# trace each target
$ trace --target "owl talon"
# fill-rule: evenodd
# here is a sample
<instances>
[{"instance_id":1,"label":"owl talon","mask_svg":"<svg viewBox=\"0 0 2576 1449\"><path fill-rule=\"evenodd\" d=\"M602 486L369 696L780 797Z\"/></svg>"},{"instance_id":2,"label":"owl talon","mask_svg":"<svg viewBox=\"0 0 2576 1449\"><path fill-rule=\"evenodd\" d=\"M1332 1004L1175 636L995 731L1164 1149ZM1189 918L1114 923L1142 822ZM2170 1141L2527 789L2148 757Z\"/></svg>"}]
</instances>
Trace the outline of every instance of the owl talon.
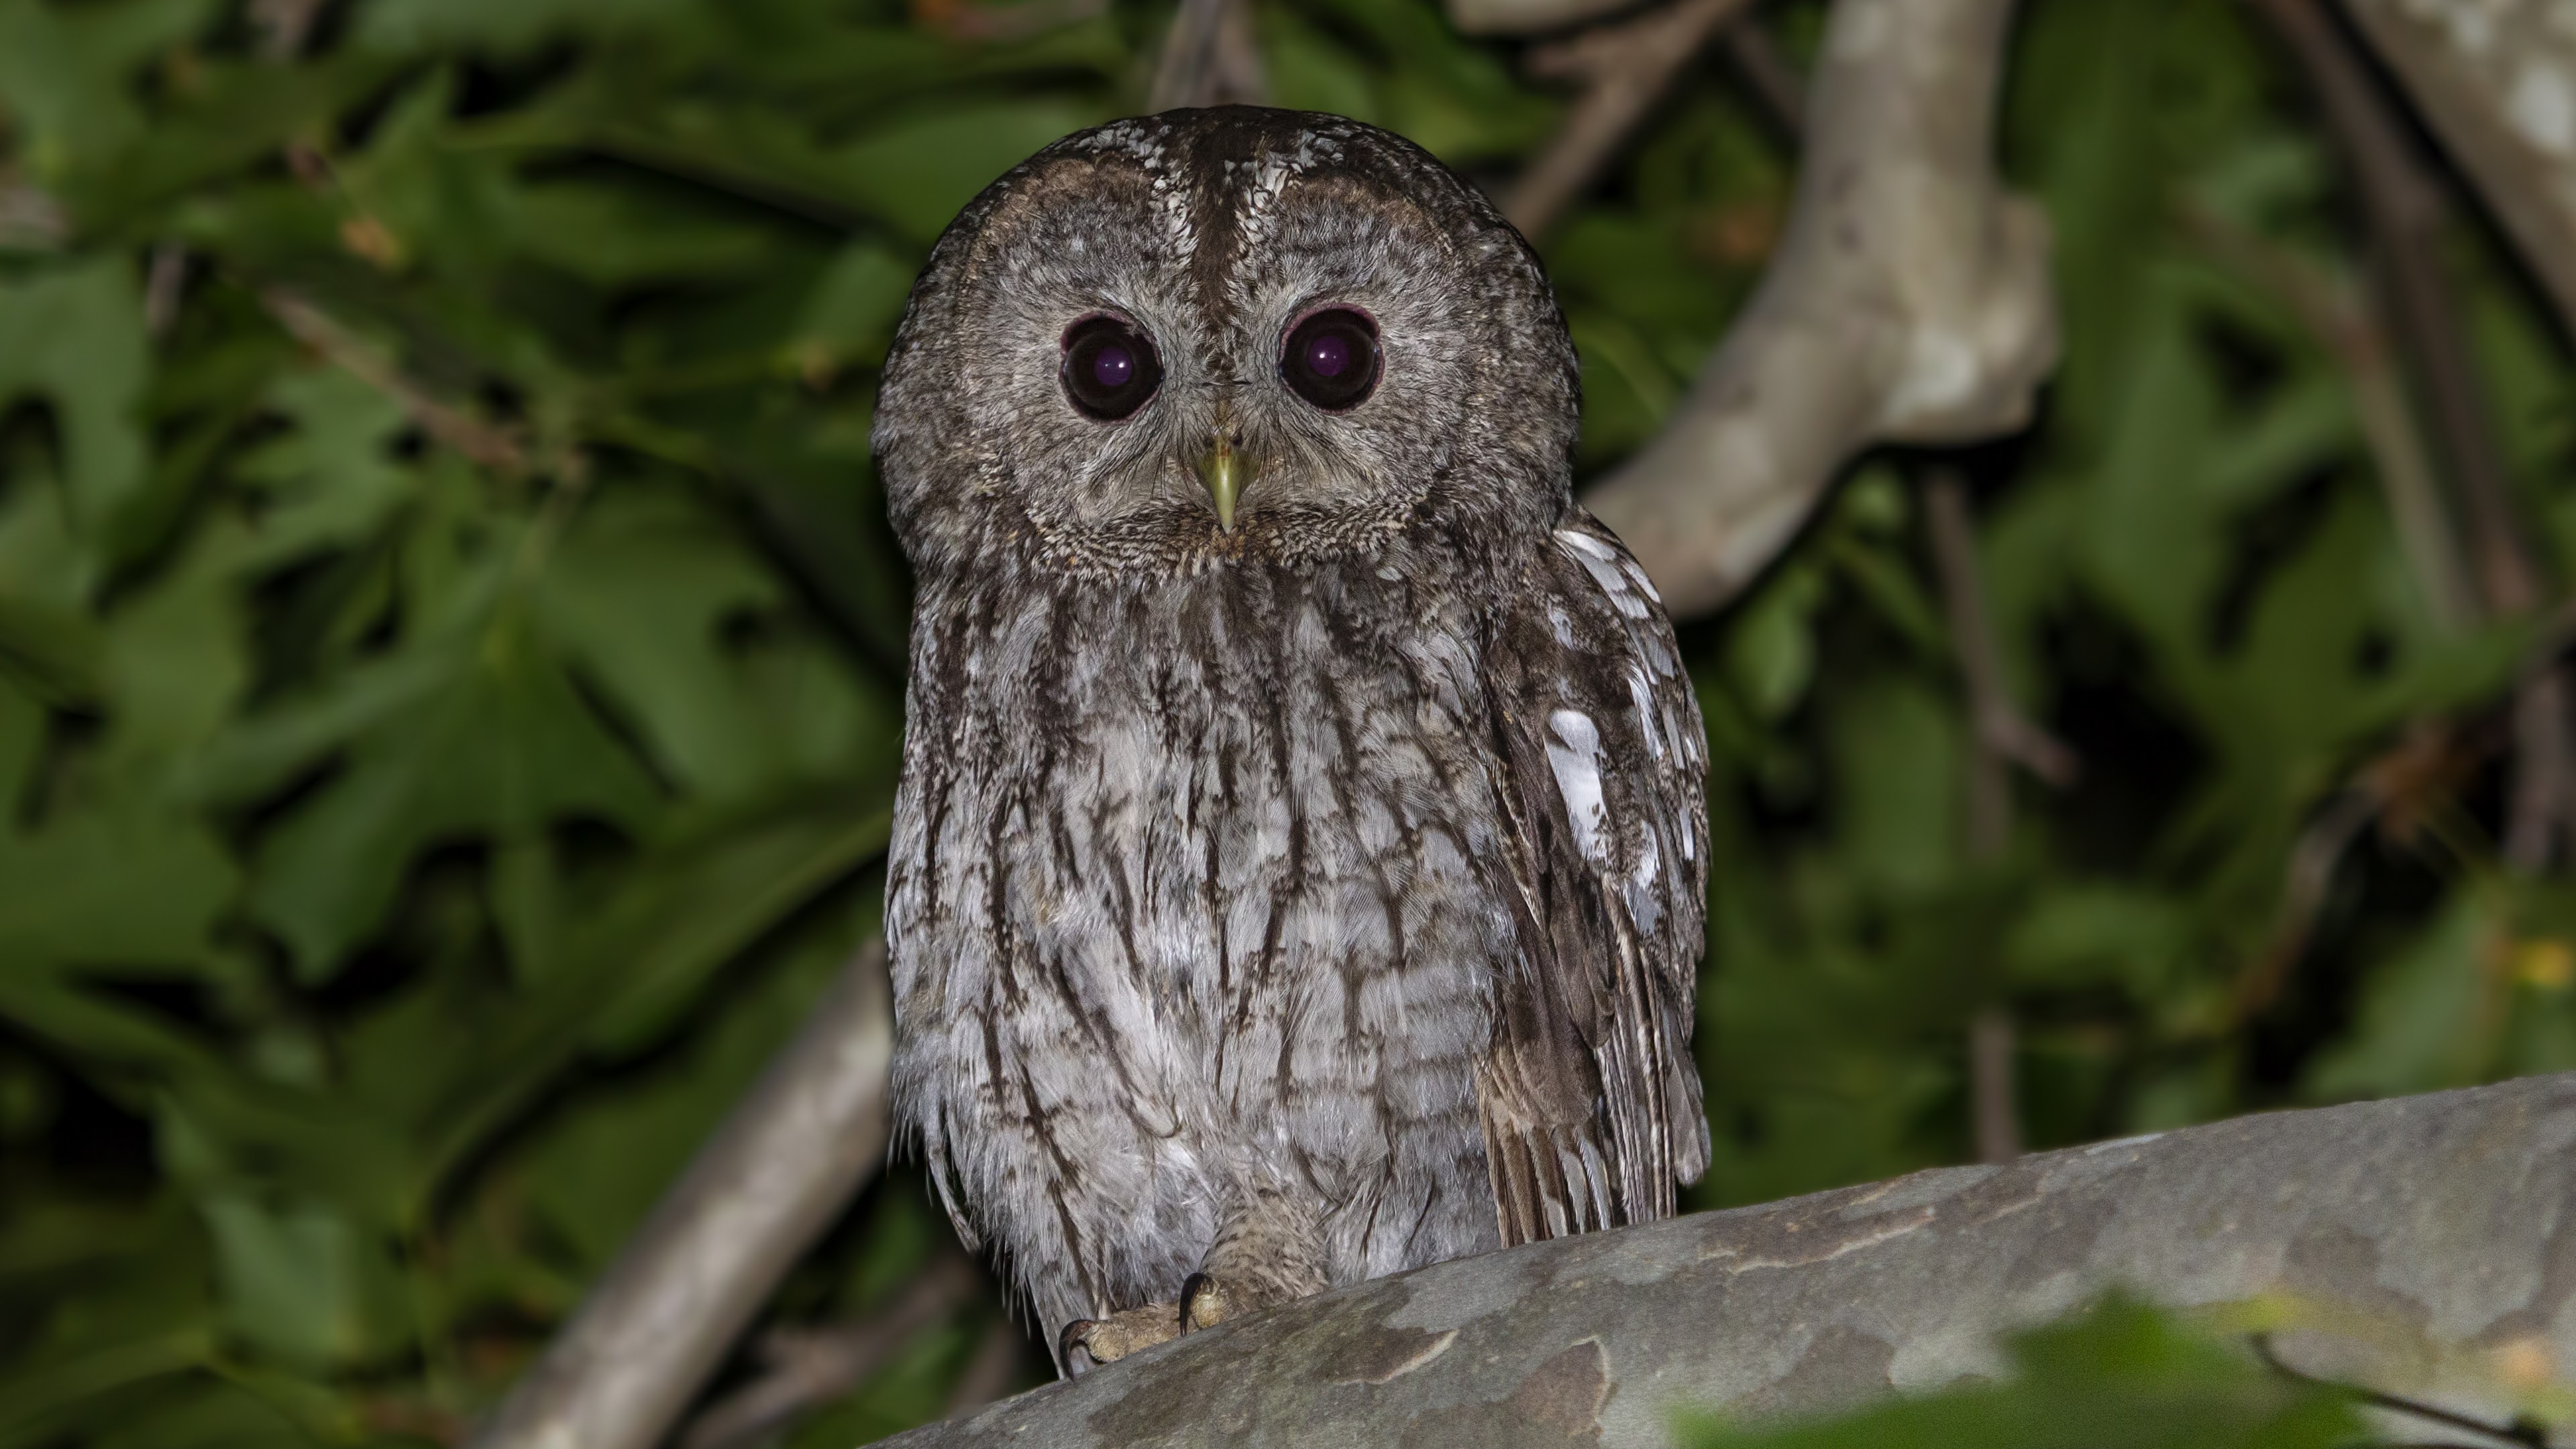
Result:
<instances>
[{"instance_id":1,"label":"owl talon","mask_svg":"<svg viewBox=\"0 0 2576 1449\"><path fill-rule=\"evenodd\" d=\"M1192 1273L1184 1283L1180 1298L1180 1331L1186 1333L1213 1326L1235 1315L1230 1298L1222 1284L1205 1272Z\"/></svg>"},{"instance_id":2,"label":"owl talon","mask_svg":"<svg viewBox=\"0 0 2576 1449\"><path fill-rule=\"evenodd\" d=\"M1069 1377L1094 1368L1180 1336L1180 1312L1174 1303L1160 1302L1118 1312L1102 1319L1079 1319L1068 1323L1059 1338L1058 1357Z\"/></svg>"}]
</instances>

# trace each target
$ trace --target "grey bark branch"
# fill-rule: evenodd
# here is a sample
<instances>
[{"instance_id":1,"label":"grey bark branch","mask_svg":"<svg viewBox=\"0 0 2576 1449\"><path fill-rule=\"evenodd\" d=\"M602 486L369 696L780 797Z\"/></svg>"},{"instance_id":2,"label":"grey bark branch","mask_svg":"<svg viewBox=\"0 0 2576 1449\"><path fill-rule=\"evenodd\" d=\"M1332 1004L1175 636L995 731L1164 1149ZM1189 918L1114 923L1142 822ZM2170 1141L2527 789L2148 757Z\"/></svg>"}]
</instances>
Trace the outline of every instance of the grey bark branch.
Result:
<instances>
[{"instance_id":1,"label":"grey bark branch","mask_svg":"<svg viewBox=\"0 0 2576 1449\"><path fill-rule=\"evenodd\" d=\"M1531 1245L1354 1286L1176 1341L1106 1368L889 1441L903 1449L1332 1444L1662 1445L1681 1405L1759 1414L1818 1409L2000 1372L1997 1333L2058 1315L2115 1286L2182 1307L2273 1297L2294 1325L2273 1340L2289 1365L2503 1423L2513 1416L2510 1375L2540 1361L2563 1383L2576 1357L2576 1073L2454 1093L2266 1116L2025 1157L2007 1166L1950 1168L1784 1202Z\"/></svg>"},{"instance_id":2,"label":"grey bark branch","mask_svg":"<svg viewBox=\"0 0 2576 1449\"><path fill-rule=\"evenodd\" d=\"M1678 615L1705 613L1730 599L1789 542L1846 461L1875 442L1963 443L2022 427L2058 353L2046 220L2035 206L2002 190L1990 161L1990 132L2010 0L1842 0L1834 6L1810 94L1797 199L1770 272L1680 408L1643 452L1590 492L1586 502L1630 545Z\"/></svg>"},{"instance_id":3,"label":"grey bark branch","mask_svg":"<svg viewBox=\"0 0 2576 1449\"><path fill-rule=\"evenodd\" d=\"M859 951L794 1039L713 1136L539 1361L472 1441L474 1449L647 1449L659 1442L788 1269L882 1164L887 1144L891 1010L881 942Z\"/></svg>"},{"instance_id":4,"label":"grey bark branch","mask_svg":"<svg viewBox=\"0 0 2576 1449\"><path fill-rule=\"evenodd\" d=\"M2346 10L2509 231L2530 267L2554 300L2571 338L2576 338L2576 6L2560 0L2498 4L2488 0L2344 0Z\"/></svg>"}]
</instances>

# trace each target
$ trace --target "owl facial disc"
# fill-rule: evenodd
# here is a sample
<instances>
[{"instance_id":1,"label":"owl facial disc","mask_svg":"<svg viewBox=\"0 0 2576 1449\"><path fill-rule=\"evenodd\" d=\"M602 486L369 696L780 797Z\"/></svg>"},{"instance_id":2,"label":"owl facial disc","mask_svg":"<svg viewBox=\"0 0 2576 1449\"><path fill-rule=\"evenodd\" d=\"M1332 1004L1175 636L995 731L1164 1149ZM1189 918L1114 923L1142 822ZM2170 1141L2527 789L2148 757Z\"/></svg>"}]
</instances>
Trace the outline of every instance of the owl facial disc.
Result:
<instances>
[{"instance_id":1,"label":"owl facial disc","mask_svg":"<svg viewBox=\"0 0 2576 1449\"><path fill-rule=\"evenodd\" d=\"M1566 505L1578 413L1574 352L1535 255L1472 185L1402 138L1340 117L1248 107L1218 107L1123 120L1060 140L996 182L942 235L890 352L874 430L890 515L918 574L986 565L994 548L1029 541L1045 571L1147 584L1377 555L1392 547L1539 533Z\"/></svg>"}]
</instances>

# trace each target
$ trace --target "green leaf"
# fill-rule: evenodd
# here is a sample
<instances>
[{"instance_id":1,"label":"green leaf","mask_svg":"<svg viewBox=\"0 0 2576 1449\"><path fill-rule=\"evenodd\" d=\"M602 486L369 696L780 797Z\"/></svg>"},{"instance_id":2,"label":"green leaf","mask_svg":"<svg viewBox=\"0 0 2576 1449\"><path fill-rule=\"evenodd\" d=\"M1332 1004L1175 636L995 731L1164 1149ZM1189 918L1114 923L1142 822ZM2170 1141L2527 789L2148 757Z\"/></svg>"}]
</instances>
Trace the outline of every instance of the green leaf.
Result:
<instances>
[{"instance_id":1,"label":"green leaf","mask_svg":"<svg viewBox=\"0 0 2576 1449\"><path fill-rule=\"evenodd\" d=\"M447 841L525 837L563 819L590 818L636 828L654 806L653 784L600 721L525 621L507 608L482 628L435 639L348 673L333 689L240 726L210 752L200 774L219 795L254 795L304 770L336 759L341 772L262 839L249 896L250 911L288 942L304 980L322 980L373 927L419 850Z\"/></svg>"},{"instance_id":2,"label":"green leaf","mask_svg":"<svg viewBox=\"0 0 2576 1449\"><path fill-rule=\"evenodd\" d=\"M0 822L14 821L28 788L30 779L44 741L48 713L39 702L0 675Z\"/></svg>"},{"instance_id":3,"label":"green leaf","mask_svg":"<svg viewBox=\"0 0 2576 1449\"><path fill-rule=\"evenodd\" d=\"M210 930L236 892L236 871L227 856L201 827L138 804L71 811L28 834L0 828L0 959L13 970L66 965L132 967L194 966L208 955Z\"/></svg>"},{"instance_id":4,"label":"green leaf","mask_svg":"<svg viewBox=\"0 0 2576 1449\"><path fill-rule=\"evenodd\" d=\"M826 271L804 307L793 346L798 365L809 368L881 360L919 267L919 261L874 244L858 243L845 247Z\"/></svg>"},{"instance_id":5,"label":"green leaf","mask_svg":"<svg viewBox=\"0 0 2576 1449\"><path fill-rule=\"evenodd\" d=\"M1053 98L962 106L904 118L839 149L832 160L850 196L918 243L932 241L964 204L1005 171L1051 141L1106 118L1087 105Z\"/></svg>"},{"instance_id":6,"label":"green leaf","mask_svg":"<svg viewBox=\"0 0 2576 1449\"><path fill-rule=\"evenodd\" d=\"M323 1369L379 1357L400 1342L404 1308L398 1273L388 1252L332 1207L308 1203L271 1204L224 1193L200 1203L213 1242L220 1289L229 1325L261 1350L304 1368Z\"/></svg>"},{"instance_id":7,"label":"green leaf","mask_svg":"<svg viewBox=\"0 0 2576 1449\"><path fill-rule=\"evenodd\" d=\"M119 510L144 482L147 462L140 410L149 367L139 288L131 268L122 258L104 257L21 279L0 278L0 408L31 392L54 409L64 454L61 466L68 525L93 553L101 550Z\"/></svg>"},{"instance_id":8,"label":"green leaf","mask_svg":"<svg viewBox=\"0 0 2576 1449\"><path fill-rule=\"evenodd\" d=\"M1811 569L1794 565L1782 569L1737 617L1726 646L1729 677L1758 715L1777 720L1804 700L1816 668L1813 615L1824 602L1827 587L1821 575Z\"/></svg>"},{"instance_id":9,"label":"green leaf","mask_svg":"<svg viewBox=\"0 0 2576 1449\"><path fill-rule=\"evenodd\" d=\"M376 0L359 11L354 37L362 45L396 54L415 54L460 47L507 53L522 52L546 40L565 35L610 36L665 27L692 10L688 0L625 0L608 7L581 0Z\"/></svg>"},{"instance_id":10,"label":"green leaf","mask_svg":"<svg viewBox=\"0 0 2576 1449\"><path fill-rule=\"evenodd\" d=\"M685 790L715 798L738 798L777 778L773 728L741 686L724 646L725 627L777 604L778 584L753 559L720 545L720 521L676 499L630 494L604 501L585 512L550 562L539 588L537 612L547 637L630 712L661 769Z\"/></svg>"},{"instance_id":11,"label":"green leaf","mask_svg":"<svg viewBox=\"0 0 2576 1449\"><path fill-rule=\"evenodd\" d=\"M40 181L55 180L81 160L115 150L141 132L144 122L128 88L129 73L144 61L204 27L216 8L212 0L116 0L73 7L20 0L0 7L0 109L16 123L19 147Z\"/></svg>"},{"instance_id":12,"label":"green leaf","mask_svg":"<svg viewBox=\"0 0 2576 1449\"><path fill-rule=\"evenodd\" d=\"M2503 931L2487 893L2473 888L2456 892L2438 916L2401 951L2377 968L2363 987L2358 1020L2350 1034L2318 1056L2301 1086L2310 1101L2336 1101L2443 1089L2479 1082L2507 983L2502 972Z\"/></svg>"},{"instance_id":13,"label":"green leaf","mask_svg":"<svg viewBox=\"0 0 2576 1449\"><path fill-rule=\"evenodd\" d=\"M1896 676L1880 676L1837 700L1828 717L1828 744L1840 790L1832 806L1840 817L1845 869L1864 887L1899 893L1923 892L1945 881L1961 862L1964 736L1954 707L1919 684Z\"/></svg>"}]
</instances>

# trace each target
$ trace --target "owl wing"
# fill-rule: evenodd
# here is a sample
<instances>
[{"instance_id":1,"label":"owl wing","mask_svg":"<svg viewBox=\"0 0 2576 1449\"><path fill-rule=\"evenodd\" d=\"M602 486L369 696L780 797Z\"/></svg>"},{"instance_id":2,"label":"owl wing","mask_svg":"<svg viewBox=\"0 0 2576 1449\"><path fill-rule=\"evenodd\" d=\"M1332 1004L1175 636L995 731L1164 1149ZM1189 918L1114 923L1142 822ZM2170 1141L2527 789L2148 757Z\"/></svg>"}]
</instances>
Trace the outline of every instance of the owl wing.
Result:
<instances>
[{"instance_id":1,"label":"owl wing","mask_svg":"<svg viewBox=\"0 0 2576 1449\"><path fill-rule=\"evenodd\" d=\"M1503 1241L1506 1245L1672 1215L1677 1184L1696 1180L1708 1164L1708 1134L1689 1044L1705 910L1704 738L1700 713L1659 596L1618 538L1577 507L1544 546L1500 623L1487 664L1521 949L1502 987L1493 1044L1479 1067L1478 1092Z\"/></svg>"}]
</instances>

